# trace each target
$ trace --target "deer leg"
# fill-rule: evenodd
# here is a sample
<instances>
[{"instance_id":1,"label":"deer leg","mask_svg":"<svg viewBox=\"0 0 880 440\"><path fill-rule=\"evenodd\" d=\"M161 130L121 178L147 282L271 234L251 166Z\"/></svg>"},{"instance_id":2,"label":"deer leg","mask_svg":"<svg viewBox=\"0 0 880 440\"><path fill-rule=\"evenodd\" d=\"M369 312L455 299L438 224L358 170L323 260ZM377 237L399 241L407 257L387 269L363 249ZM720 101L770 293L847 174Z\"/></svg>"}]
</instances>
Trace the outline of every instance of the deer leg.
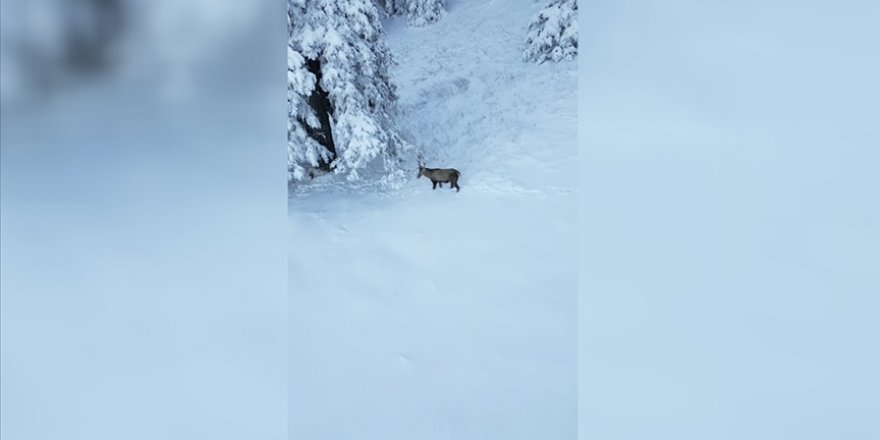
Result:
<instances>
[{"instance_id":1,"label":"deer leg","mask_svg":"<svg viewBox=\"0 0 880 440\"><path fill-rule=\"evenodd\" d=\"M442 184L445 182L439 181L438 184L441 189L442 189Z\"/></svg>"},{"instance_id":2,"label":"deer leg","mask_svg":"<svg viewBox=\"0 0 880 440\"><path fill-rule=\"evenodd\" d=\"M438 182L434 181L431 183L433 184L432 189L436 189L437 185L437 183Z\"/></svg>"}]
</instances>

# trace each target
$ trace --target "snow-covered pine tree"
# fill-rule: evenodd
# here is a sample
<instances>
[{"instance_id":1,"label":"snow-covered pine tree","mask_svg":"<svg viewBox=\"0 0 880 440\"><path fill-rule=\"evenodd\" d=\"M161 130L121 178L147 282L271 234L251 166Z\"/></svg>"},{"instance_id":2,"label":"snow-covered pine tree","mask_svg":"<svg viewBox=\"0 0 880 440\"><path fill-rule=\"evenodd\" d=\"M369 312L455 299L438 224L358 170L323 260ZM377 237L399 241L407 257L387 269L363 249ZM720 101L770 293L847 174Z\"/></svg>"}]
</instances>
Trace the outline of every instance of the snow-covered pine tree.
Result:
<instances>
[{"instance_id":1,"label":"snow-covered pine tree","mask_svg":"<svg viewBox=\"0 0 880 440\"><path fill-rule=\"evenodd\" d=\"M390 17L404 15L406 11L407 0L376 0L376 2L381 9L385 12L386 16Z\"/></svg>"},{"instance_id":2,"label":"snow-covered pine tree","mask_svg":"<svg viewBox=\"0 0 880 440\"><path fill-rule=\"evenodd\" d=\"M550 0L548 4L534 17L528 29L524 54L524 60L540 63L549 61L554 62L573 59L577 56L578 44L577 11L578 11L577 0Z\"/></svg>"},{"instance_id":3,"label":"snow-covered pine tree","mask_svg":"<svg viewBox=\"0 0 880 440\"><path fill-rule=\"evenodd\" d=\"M446 13L443 0L408 0L406 12L408 25L416 27L420 27L432 24L440 20Z\"/></svg>"},{"instance_id":4,"label":"snow-covered pine tree","mask_svg":"<svg viewBox=\"0 0 880 440\"><path fill-rule=\"evenodd\" d=\"M309 175L312 169L321 168L345 175L351 180L356 180L367 165L381 158L387 175L399 175L398 156L407 146L398 133L393 120L397 95L389 76L389 68L393 63L379 19L377 9L371 0L288 0L289 39L288 44L288 141L290 178L298 181Z\"/></svg>"},{"instance_id":5,"label":"snow-covered pine tree","mask_svg":"<svg viewBox=\"0 0 880 440\"><path fill-rule=\"evenodd\" d=\"M444 0L376 0L387 16L395 16L406 15L407 19L408 25L415 27L422 27L437 22L444 16L446 12L444 4Z\"/></svg>"}]
</instances>

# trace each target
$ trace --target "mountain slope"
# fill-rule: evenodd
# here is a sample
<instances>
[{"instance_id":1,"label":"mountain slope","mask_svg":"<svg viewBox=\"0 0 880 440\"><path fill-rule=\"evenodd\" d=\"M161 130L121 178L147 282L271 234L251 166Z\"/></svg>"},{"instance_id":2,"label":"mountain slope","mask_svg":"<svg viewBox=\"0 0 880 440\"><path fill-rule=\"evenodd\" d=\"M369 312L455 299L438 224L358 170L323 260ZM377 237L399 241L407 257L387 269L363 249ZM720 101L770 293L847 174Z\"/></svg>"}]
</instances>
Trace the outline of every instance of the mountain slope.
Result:
<instances>
[{"instance_id":1,"label":"mountain slope","mask_svg":"<svg viewBox=\"0 0 880 440\"><path fill-rule=\"evenodd\" d=\"M576 251L575 247L576 63L534 66L521 60L524 29L541 4L526 1L473 1L453 2L445 19L427 28L408 28L402 19L386 23L389 44L399 63L394 73L400 90L404 129L431 167L454 167L462 171L461 192L432 188L426 179L417 179L413 162L410 180L398 190L387 192L343 188L330 183L291 195L289 274L291 327L290 438L427 439L495 439L574 438L576 431Z\"/></svg>"}]
</instances>

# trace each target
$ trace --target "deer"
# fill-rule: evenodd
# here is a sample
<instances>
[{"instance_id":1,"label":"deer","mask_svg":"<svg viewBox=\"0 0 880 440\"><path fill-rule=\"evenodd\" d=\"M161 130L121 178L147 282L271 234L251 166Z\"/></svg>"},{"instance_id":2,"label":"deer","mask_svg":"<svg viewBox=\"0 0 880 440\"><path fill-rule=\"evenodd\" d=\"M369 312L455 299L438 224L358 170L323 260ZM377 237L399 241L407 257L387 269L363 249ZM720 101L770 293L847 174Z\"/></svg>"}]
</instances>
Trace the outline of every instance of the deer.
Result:
<instances>
[{"instance_id":1,"label":"deer","mask_svg":"<svg viewBox=\"0 0 880 440\"><path fill-rule=\"evenodd\" d=\"M444 182L448 182L450 185L450 189L455 189L457 193L460 189L458 182L460 174L458 170L449 168L443 169L426 168L425 163L420 158L418 162L419 169L417 178L424 176L431 180L433 185L432 189L436 189L439 183L441 189Z\"/></svg>"}]
</instances>

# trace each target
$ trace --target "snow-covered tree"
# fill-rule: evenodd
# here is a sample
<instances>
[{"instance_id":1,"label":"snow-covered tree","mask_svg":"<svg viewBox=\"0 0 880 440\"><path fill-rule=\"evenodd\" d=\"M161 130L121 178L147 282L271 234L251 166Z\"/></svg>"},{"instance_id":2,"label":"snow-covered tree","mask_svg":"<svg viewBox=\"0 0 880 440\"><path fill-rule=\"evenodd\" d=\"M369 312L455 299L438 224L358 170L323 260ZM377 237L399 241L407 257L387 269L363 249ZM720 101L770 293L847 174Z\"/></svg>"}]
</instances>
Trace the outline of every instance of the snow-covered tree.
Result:
<instances>
[{"instance_id":1,"label":"snow-covered tree","mask_svg":"<svg viewBox=\"0 0 880 440\"><path fill-rule=\"evenodd\" d=\"M554 62L573 59L577 56L578 44L577 11L578 11L577 0L550 0L548 4L534 17L528 29L524 54L524 60L540 63L549 61Z\"/></svg>"},{"instance_id":2,"label":"snow-covered tree","mask_svg":"<svg viewBox=\"0 0 880 440\"><path fill-rule=\"evenodd\" d=\"M376 7L371 0L288 0L289 41L288 46L288 123L289 169L293 180L303 179L315 168L329 169L354 181L369 163L381 160L387 174L399 173L397 166L399 155L407 146L397 132L393 119L397 97L396 90L389 77L389 68L394 62L386 43Z\"/></svg>"},{"instance_id":3,"label":"snow-covered tree","mask_svg":"<svg viewBox=\"0 0 880 440\"><path fill-rule=\"evenodd\" d=\"M422 27L437 22L444 16L446 12L444 4L444 0L376 0L385 12L387 16L395 16L406 15L408 24L415 27Z\"/></svg>"},{"instance_id":4,"label":"snow-covered tree","mask_svg":"<svg viewBox=\"0 0 880 440\"><path fill-rule=\"evenodd\" d=\"M405 14L406 10L407 0L376 0L377 5L382 8L382 9L388 17L397 16Z\"/></svg>"},{"instance_id":5,"label":"snow-covered tree","mask_svg":"<svg viewBox=\"0 0 880 440\"><path fill-rule=\"evenodd\" d=\"M407 16L407 21L410 26L419 27L425 26L439 21L446 13L444 6L443 0L408 0L406 12Z\"/></svg>"}]
</instances>

